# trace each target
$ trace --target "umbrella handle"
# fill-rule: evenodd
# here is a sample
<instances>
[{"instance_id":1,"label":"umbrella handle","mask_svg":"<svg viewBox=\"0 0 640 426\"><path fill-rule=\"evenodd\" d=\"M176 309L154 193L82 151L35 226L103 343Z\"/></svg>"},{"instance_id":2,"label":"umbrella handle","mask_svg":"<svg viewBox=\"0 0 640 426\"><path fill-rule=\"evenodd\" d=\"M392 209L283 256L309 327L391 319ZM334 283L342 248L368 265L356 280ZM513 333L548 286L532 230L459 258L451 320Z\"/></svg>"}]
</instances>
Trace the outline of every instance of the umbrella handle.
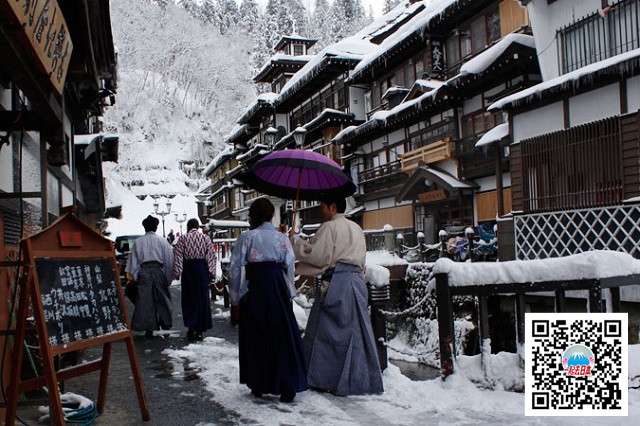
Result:
<instances>
[{"instance_id":1,"label":"umbrella handle","mask_svg":"<svg viewBox=\"0 0 640 426\"><path fill-rule=\"evenodd\" d=\"M302 173L302 168L299 168L298 171L297 187L296 194L296 198L293 211L292 214L293 215L292 220L292 228L295 233L295 229L297 214L298 205L299 201L301 177Z\"/></svg>"}]
</instances>

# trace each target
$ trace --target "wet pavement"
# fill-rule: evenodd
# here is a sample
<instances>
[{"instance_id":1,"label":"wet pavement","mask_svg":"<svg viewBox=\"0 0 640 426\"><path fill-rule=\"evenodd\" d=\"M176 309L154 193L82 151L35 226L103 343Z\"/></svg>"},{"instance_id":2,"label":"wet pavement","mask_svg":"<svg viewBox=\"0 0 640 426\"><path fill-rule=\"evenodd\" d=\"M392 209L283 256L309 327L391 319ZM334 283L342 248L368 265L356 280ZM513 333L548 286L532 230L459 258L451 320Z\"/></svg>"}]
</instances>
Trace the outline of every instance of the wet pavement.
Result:
<instances>
[{"instance_id":1,"label":"wet pavement","mask_svg":"<svg viewBox=\"0 0 640 426\"><path fill-rule=\"evenodd\" d=\"M140 336L135 337L136 349L141 368L151 419L148 423L142 422L126 350L124 343L114 344L107 394L106 406L104 412L97 420L96 425L192 425L203 423L222 425L246 424L240 414L226 408L215 402L198 375L199 371L184 363L177 363L161 353L166 349L180 349L188 344L185 339L186 331L182 326L179 287L171 287L174 305L174 326L172 330L150 339ZM97 397L99 377L97 372L69 380L65 384L65 391L81 394L95 401ZM207 336L222 338L231 343L237 343L237 329L231 325L227 315L221 313L218 305L214 305L213 329L208 332ZM437 377L437 370L429 367L398 361L393 361L411 380L427 380ZM29 424L36 424L38 415L35 407L21 407L20 416ZM86 352L84 358L88 360L99 358L102 348L94 348Z\"/></svg>"}]
</instances>

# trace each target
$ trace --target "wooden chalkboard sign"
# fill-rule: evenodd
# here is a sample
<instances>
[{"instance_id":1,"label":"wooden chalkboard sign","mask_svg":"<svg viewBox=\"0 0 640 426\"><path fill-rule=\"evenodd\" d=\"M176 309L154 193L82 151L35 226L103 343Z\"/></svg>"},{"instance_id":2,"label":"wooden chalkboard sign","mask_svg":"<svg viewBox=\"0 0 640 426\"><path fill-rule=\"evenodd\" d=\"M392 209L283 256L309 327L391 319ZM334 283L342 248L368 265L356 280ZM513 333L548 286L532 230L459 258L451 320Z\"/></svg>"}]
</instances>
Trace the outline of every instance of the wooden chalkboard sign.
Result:
<instances>
[{"instance_id":1,"label":"wooden chalkboard sign","mask_svg":"<svg viewBox=\"0 0 640 426\"><path fill-rule=\"evenodd\" d=\"M13 367L9 385L6 425L14 425L19 393L45 386L49 389L50 404L52 424L63 426L65 422L60 400L59 381L100 370L100 377L97 406L99 413L103 410L106 397L106 390L111 354L111 344L123 340L126 344L143 421L150 419L125 305L112 243L69 213L63 216L46 229L22 241L28 272L22 276L16 328L16 344L13 350ZM25 380L20 377L23 354L23 345L29 308L35 318L43 364L43 376ZM58 371L54 367L54 357L60 354L102 345L102 358Z\"/></svg>"}]
</instances>

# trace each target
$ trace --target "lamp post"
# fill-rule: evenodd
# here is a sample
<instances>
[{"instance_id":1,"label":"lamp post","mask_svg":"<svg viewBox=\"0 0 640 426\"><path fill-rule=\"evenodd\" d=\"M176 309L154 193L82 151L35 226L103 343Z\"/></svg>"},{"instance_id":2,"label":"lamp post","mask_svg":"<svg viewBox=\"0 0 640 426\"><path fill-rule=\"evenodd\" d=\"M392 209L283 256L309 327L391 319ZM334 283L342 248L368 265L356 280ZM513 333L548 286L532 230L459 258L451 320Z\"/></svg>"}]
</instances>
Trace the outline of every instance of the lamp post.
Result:
<instances>
[{"instance_id":1,"label":"lamp post","mask_svg":"<svg viewBox=\"0 0 640 426\"><path fill-rule=\"evenodd\" d=\"M271 126L265 131L265 135L267 143L271 146L275 144L278 131L275 127Z\"/></svg>"},{"instance_id":2,"label":"lamp post","mask_svg":"<svg viewBox=\"0 0 640 426\"><path fill-rule=\"evenodd\" d=\"M163 232L163 237L166 238L165 227L165 216L169 215L171 212L172 203L168 200L167 200L163 209L161 211L160 207L160 203L156 200L153 205L155 214L161 216L162 220Z\"/></svg>"},{"instance_id":3,"label":"lamp post","mask_svg":"<svg viewBox=\"0 0 640 426\"><path fill-rule=\"evenodd\" d=\"M294 130L293 134L296 145L299 148L303 146L305 138L307 131L304 127L300 126L299 126Z\"/></svg>"},{"instance_id":4,"label":"lamp post","mask_svg":"<svg viewBox=\"0 0 640 426\"><path fill-rule=\"evenodd\" d=\"M184 223L186 221L187 215L186 213L178 214L180 213L175 213L174 216L177 223L178 221L180 228L180 232L182 235L182 223Z\"/></svg>"}]
</instances>

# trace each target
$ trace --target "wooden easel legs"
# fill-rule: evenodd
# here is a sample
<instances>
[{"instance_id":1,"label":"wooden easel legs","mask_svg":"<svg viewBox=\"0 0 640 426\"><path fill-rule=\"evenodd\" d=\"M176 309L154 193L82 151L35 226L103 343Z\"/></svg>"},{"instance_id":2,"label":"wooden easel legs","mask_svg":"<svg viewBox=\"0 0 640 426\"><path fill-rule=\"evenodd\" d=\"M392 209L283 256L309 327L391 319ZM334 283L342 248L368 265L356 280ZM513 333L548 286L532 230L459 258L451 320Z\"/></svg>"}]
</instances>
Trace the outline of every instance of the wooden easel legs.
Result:
<instances>
[{"instance_id":1,"label":"wooden easel legs","mask_svg":"<svg viewBox=\"0 0 640 426\"><path fill-rule=\"evenodd\" d=\"M131 367L132 373L134 380L139 404L143 421L150 421L150 416L146 400L143 384L141 378L140 371L134 344L133 342L133 338L130 334L125 340L126 340L127 349Z\"/></svg>"},{"instance_id":2,"label":"wooden easel legs","mask_svg":"<svg viewBox=\"0 0 640 426\"><path fill-rule=\"evenodd\" d=\"M97 409L98 413L103 414L104 406L106 398L106 391L110 366L112 343L107 343L103 345L103 349L101 361L101 370L99 386L98 395L97 405Z\"/></svg>"}]
</instances>

